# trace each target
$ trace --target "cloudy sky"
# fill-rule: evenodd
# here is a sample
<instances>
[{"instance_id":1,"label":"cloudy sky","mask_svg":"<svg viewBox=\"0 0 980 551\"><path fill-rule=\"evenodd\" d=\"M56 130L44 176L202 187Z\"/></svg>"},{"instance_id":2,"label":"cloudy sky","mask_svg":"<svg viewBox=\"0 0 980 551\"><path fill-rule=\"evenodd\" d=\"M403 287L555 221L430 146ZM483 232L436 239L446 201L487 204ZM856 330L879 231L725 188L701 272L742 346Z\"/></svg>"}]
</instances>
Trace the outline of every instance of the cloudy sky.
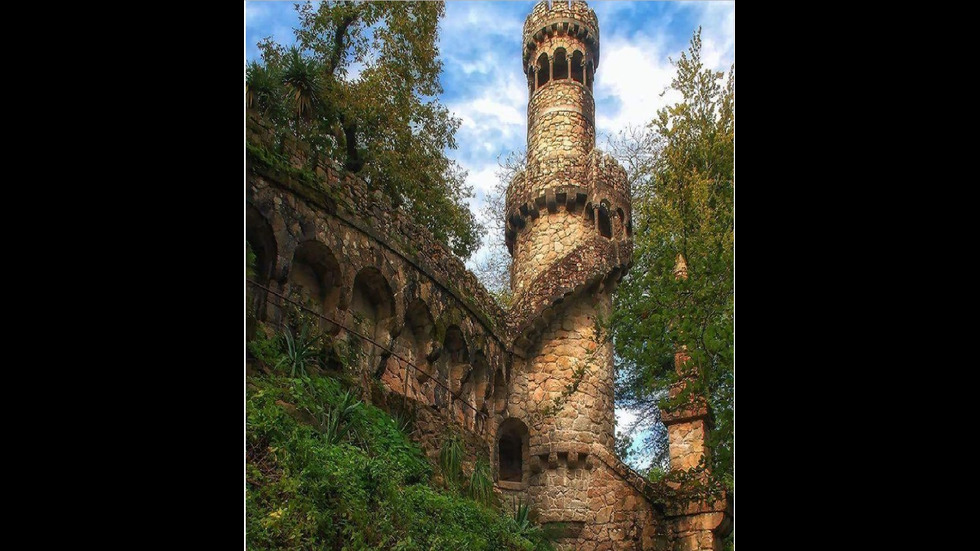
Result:
<instances>
[{"instance_id":1,"label":"cloudy sky","mask_svg":"<svg viewBox=\"0 0 980 551\"><path fill-rule=\"evenodd\" d=\"M458 149L447 153L469 171L468 180L476 195L469 204L479 216L485 195L495 185L499 158L524 147L526 139L526 107L528 91L521 67L521 36L524 19L537 1L449 1L439 29L439 47L444 71L441 80L444 90L441 100L463 123L457 134ZM674 74L668 58L676 59L687 46L694 31L702 26L703 58L707 65L718 70L728 70L734 60L734 1L632 2L617 0L594 0L589 2L599 19L602 52L595 78L597 145L602 145L604 135L614 134L630 124L641 125L651 121L657 109L677 99L670 94L661 95ZM297 18L292 2L246 1L246 60L260 60L256 43L269 35L282 44L292 44ZM629 421L629 412L617 411L618 422Z\"/></svg>"}]
</instances>

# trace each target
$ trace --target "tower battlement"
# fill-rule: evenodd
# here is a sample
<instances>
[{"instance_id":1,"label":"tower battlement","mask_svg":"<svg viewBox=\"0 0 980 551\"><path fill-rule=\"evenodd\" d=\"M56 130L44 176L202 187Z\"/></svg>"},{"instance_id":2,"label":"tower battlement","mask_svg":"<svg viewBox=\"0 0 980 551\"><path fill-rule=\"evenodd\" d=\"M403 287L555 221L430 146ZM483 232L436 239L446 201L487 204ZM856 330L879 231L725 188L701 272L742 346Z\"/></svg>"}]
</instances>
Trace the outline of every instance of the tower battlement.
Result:
<instances>
[{"instance_id":1,"label":"tower battlement","mask_svg":"<svg viewBox=\"0 0 980 551\"><path fill-rule=\"evenodd\" d=\"M526 73L530 62L545 49L550 39L557 37L569 37L585 45L592 54L595 67L598 67L599 53L599 34L598 21L595 13L584 1L576 0L569 2L560 0L551 2L542 0L533 9L526 19L523 29L523 64Z\"/></svg>"},{"instance_id":2,"label":"tower battlement","mask_svg":"<svg viewBox=\"0 0 980 551\"><path fill-rule=\"evenodd\" d=\"M625 171L613 157L595 148L580 164L568 165L558 161L529 163L527 167L515 175L507 191L506 204L506 243L512 254L518 233L532 221L542 215L563 210L570 214L582 216L597 235L618 240L632 239L632 218L629 186Z\"/></svg>"}]
</instances>

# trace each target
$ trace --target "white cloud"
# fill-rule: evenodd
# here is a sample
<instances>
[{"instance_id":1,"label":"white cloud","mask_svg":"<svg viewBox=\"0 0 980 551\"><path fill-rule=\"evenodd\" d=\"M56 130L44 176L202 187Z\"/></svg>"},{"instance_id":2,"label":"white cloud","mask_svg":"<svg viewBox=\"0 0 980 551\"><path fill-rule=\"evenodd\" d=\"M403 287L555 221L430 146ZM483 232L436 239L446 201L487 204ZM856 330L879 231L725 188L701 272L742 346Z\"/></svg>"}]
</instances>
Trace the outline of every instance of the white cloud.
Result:
<instances>
[{"instance_id":1,"label":"white cloud","mask_svg":"<svg viewBox=\"0 0 980 551\"><path fill-rule=\"evenodd\" d=\"M477 99L458 104L450 104L449 109L463 119L463 125L475 128L490 127L499 129L506 134L513 131L515 127L521 127L527 119L519 112L520 106L514 102L503 101L495 94L489 91Z\"/></svg>"},{"instance_id":2,"label":"white cloud","mask_svg":"<svg viewBox=\"0 0 980 551\"><path fill-rule=\"evenodd\" d=\"M606 36L603 41L601 62L597 71L595 95L597 102L613 100L620 106L614 113L597 105L596 124L599 133L615 133L629 125L643 125L652 120L658 110L679 100L679 93L670 89L664 95L676 71L669 59L678 59L682 50L673 51L667 48L668 26L674 17L667 17L643 31L629 36ZM702 58L706 66L719 70L728 70L734 59L734 4L721 2L694 2L681 4L679 9L695 9L695 18L702 27ZM684 50L688 47L690 36L683 36Z\"/></svg>"},{"instance_id":3,"label":"white cloud","mask_svg":"<svg viewBox=\"0 0 980 551\"><path fill-rule=\"evenodd\" d=\"M714 2L698 2L697 7L702 24L702 59L707 66L715 69L727 71L734 61L735 27L735 18L734 3Z\"/></svg>"},{"instance_id":4,"label":"white cloud","mask_svg":"<svg viewBox=\"0 0 980 551\"><path fill-rule=\"evenodd\" d=\"M628 429L636 420L638 415L635 410L624 408L615 408L616 426L616 432L617 434Z\"/></svg>"},{"instance_id":5,"label":"white cloud","mask_svg":"<svg viewBox=\"0 0 980 551\"><path fill-rule=\"evenodd\" d=\"M498 167L496 163L492 163L469 169L467 180L469 184L474 186L474 189L485 194L494 188L498 180L496 173L497 173Z\"/></svg>"},{"instance_id":6,"label":"white cloud","mask_svg":"<svg viewBox=\"0 0 980 551\"><path fill-rule=\"evenodd\" d=\"M661 96L673 78L673 69L661 44L646 38L612 37L605 41L602 48L602 59L597 73L595 94L597 102L596 124L599 133L614 133L630 125L644 124L652 120L657 110L677 99L673 91ZM614 98L619 105L617 112L603 111L601 101Z\"/></svg>"}]
</instances>

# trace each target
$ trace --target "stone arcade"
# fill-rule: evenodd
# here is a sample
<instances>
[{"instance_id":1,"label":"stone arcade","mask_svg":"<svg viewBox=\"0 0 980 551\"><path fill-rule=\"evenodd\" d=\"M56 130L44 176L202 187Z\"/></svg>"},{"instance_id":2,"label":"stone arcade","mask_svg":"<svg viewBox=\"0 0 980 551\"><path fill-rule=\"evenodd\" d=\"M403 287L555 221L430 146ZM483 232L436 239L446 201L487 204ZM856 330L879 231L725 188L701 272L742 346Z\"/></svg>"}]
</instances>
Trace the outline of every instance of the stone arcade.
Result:
<instances>
[{"instance_id":1,"label":"stone arcade","mask_svg":"<svg viewBox=\"0 0 980 551\"><path fill-rule=\"evenodd\" d=\"M354 176L322 167L312 180L303 170L304 144L286 144L294 169L268 162L257 152L271 147L271 132L257 116L249 114L245 236L256 254L256 280L273 291L251 293L258 319L276 321L282 316L282 294L299 293L322 309L323 314L365 334L395 354L363 342L360 369L367 387L381 386L371 397L381 404L397 396L414 404L422 447L434 458L448 423L464 432L469 466L478 454L491 458L496 488L508 502L516 495L530 501L541 523L563 522L562 548L581 550L624 549L716 549L731 526L730 504L724 495L708 500L671 499L614 457L614 374L611 342L603 334L601 321L609 316L612 291L631 263L632 237L630 194L624 170L612 158L595 149L593 82L599 66L599 30L596 15L583 1L538 3L524 24L522 62L529 89L527 167L508 186L506 241L513 257L512 276L515 299L510 311L502 311L463 264L421 227ZM663 415L669 429L671 469L690 469L700 460L711 416L701 401ZM338 338L356 339L326 322L323 326ZM679 370L686 360L681 350L677 362Z\"/></svg>"}]
</instances>

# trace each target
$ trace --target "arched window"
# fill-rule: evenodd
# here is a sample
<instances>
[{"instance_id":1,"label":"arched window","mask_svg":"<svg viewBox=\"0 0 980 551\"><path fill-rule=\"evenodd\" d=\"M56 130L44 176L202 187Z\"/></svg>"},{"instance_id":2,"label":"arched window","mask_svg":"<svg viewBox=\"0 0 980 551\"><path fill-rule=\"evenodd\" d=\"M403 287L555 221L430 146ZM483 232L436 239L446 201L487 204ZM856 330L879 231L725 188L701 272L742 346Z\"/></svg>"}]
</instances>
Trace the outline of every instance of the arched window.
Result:
<instances>
[{"instance_id":1,"label":"arched window","mask_svg":"<svg viewBox=\"0 0 980 551\"><path fill-rule=\"evenodd\" d=\"M521 420L510 418L501 423L497 436L498 480L503 483L522 484L525 479L526 461L528 453L528 428Z\"/></svg>"},{"instance_id":2,"label":"arched window","mask_svg":"<svg viewBox=\"0 0 980 551\"><path fill-rule=\"evenodd\" d=\"M555 51L554 60L553 80L568 79L568 60L566 56L566 50L563 48L559 48Z\"/></svg>"},{"instance_id":3,"label":"arched window","mask_svg":"<svg viewBox=\"0 0 980 551\"><path fill-rule=\"evenodd\" d=\"M583 83L583 78L584 70L583 63L584 55L579 51L575 51L572 56L571 63L571 77L575 82Z\"/></svg>"},{"instance_id":4,"label":"arched window","mask_svg":"<svg viewBox=\"0 0 980 551\"><path fill-rule=\"evenodd\" d=\"M537 87L539 88L548 82L550 78L550 63L546 53L542 53L538 58L537 67L538 65L537 74Z\"/></svg>"},{"instance_id":5,"label":"arched window","mask_svg":"<svg viewBox=\"0 0 980 551\"><path fill-rule=\"evenodd\" d=\"M393 294L387 281L377 268L367 267L361 270L355 278L350 310L354 320L354 326L362 334L386 346L390 345L389 340L394 319L395 307ZM383 365L379 365L378 361L380 354L378 347L369 342L359 342L362 357L366 363L363 368L374 371L376 376L380 376ZM357 339L356 335L350 338Z\"/></svg>"},{"instance_id":6,"label":"arched window","mask_svg":"<svg viewBox=\"0 0 980 551\"><path fill-rule=\"evenodd\" d=\"M277 247L273 232L269 223L254 206L248 205L246 212L246 240L255 258L254 269L249 278L261 285L268 286L271 280L277 257ZM266 320L266 310L267 292L260 288L252 285L247 285L248 304L255 319Z\"/></svg>"},{"instance_id":7,"label":"arched window","mask_svg":"<svg viewBox=\"0 0 980 551\"><path fill-rule=\"evenodd\" d=\"M622 208L618 208L616 212L617 212L618 218L616 229L616 235L617 239L622 239L625 230L626 224L625 214Z\"/></svg>"},{"instance_id":8,"label":"arched window","mask_svg":"<svg viewBox=\"0 0 980 551\"><path fill-rule=\"evenodd\" d=\"M288 281L291 293L298 293L311 307L331 318L339 301L341 276L339 264L329 248L317 241L305 241L298 246L294 253L288 277ZM338 327L320 319L322 329L335 332Z\"/></svg>"},{"instance_id":9,"label":"arched window","mask_svg":"<svg viewBox=\"0 0 980 551\"><path fill-rule=\"evenodd\" d=\"M612 237L611 221L609 213L605 205L599 207L598 218L598 222L599 232L603 237L610 238Z\"/></svg>"},{"instance_id":10,"label":"arched window","mask_svg":"<svg viewBox=\"0 0 980 551\"><path fill-rule=\"evenodd\" d=\"M591 91L593 90L594 70L593 64L591 60L587 62L586 69L586 83L589 90Z\"/></svg>"}]
</instances>

